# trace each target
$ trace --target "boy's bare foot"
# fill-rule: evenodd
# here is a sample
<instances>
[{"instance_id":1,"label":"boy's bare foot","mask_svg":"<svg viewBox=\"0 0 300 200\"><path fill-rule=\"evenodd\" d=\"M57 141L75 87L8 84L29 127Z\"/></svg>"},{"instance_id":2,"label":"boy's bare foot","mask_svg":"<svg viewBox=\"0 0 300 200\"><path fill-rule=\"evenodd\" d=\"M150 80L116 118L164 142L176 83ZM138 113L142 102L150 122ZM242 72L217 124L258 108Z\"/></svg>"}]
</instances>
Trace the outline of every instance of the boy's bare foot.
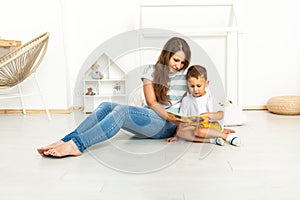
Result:
<instances>
[{"instance_id":1,"label":"boy's bare foot","mask_svg":"<svg viewBox=\"0 0 300 200\"><path fill-rule=\"evenodd\" d=\"M78 156L82 155L82 152L81 152L73 141L74 140L70 140L70 141L64 143L60 145L50 149L44 152L44 155L47 156L59 157L72 156Z\"/></svg>"},{"instance_id":2,"label":"boy's bare foot","mask_svg":"<svg viewBox=\"0 0 300 200\"><path fill-rule=\"evenodd\" d=\"M60 140L58 141L46 146L37 148L38 153L42 156L47 156L43 153L45 152L60 145L64 143L62 140Z\"/></svg>"}]
</instances>

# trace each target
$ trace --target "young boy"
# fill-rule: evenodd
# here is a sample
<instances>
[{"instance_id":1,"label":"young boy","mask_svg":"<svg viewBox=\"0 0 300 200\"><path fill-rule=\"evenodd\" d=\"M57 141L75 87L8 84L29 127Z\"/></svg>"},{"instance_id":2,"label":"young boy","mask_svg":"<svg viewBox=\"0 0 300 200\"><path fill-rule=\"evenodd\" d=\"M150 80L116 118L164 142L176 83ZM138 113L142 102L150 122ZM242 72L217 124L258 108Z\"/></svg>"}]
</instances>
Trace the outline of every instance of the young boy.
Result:
<instances>
[{"instance_id":1,"label":"young boy","mask_svg":"<svg viewBox=\"0 0 300 200\"><path fill-rule=\"evenodd\" d=\"M180 115L187 116L202 116L208 118L208 122L218 123L216 121L223 119L223 111L213 112L213 103L211 95L207 90L209 83L207 79L207 72L205 68L199 65L193 65L188 69L187 74L187 79L189 94L182 99L180 110ZM178 128L177 135L178 136L188 140L191 140L197 142L207 142L223 146L224 144L224 140L235 146L240 146L240 139L234 134L235 130L225 129L221 131L215 129L211 126L205 127L201 125L194 133L193 131L194 135L192 135L183 131L182 127ZM176 141L176 136L172 138L168 138L167 141Z\"/></svg>"}]
</instances>

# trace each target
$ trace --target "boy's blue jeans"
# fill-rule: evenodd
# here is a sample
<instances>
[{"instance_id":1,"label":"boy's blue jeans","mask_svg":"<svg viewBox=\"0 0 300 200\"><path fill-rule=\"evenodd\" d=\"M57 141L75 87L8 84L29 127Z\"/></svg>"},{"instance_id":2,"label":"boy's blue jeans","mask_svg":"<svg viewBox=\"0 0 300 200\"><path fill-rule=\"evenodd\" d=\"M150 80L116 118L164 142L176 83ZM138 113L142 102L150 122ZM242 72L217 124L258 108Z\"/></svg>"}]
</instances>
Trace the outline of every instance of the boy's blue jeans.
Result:
<instances>
[{"instance_id":1,"label":"boy's blue jeans","mask_svg":"<svg viewBox=\"0 0 300 200\"><path fill-rule=\"evenodd\" d=\"M149 138L160 139L167 138L173 136L176 130L176 125L166 120L161 117L154 111L152 109L118 104L110 102L102 102L96 110L87 117L74 131L62 138L62 141L66 142L72 139L77 146L80 151L82 152L87 148L94 144L104 141L114 136L121 128L135 134L141 135L145 136Z\"/></svg>"}]
</instances>

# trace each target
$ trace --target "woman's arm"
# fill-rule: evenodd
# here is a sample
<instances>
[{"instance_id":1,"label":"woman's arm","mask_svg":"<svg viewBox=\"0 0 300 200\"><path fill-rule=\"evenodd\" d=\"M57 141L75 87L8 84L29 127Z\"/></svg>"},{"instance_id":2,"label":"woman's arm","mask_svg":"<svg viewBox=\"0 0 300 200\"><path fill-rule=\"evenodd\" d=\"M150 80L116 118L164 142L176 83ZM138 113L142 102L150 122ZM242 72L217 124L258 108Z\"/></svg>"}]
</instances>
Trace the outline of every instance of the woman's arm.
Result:
<instances>
[{"instance_id":1,"label":"woman's arm","mask_svg":"<svg viewBox=\"0 0 300 200\"><path fill-rule=\"evenodd\" d=\"M143 82L143 88L146 102L149 107L154 110L157 114L163 118L176 124L179 123L175 120L170 118L169 117L164 107L160 104L157 101L153 86L152 81L148 80L149 79L144 79Z\"/></svg>"}]
</instances>

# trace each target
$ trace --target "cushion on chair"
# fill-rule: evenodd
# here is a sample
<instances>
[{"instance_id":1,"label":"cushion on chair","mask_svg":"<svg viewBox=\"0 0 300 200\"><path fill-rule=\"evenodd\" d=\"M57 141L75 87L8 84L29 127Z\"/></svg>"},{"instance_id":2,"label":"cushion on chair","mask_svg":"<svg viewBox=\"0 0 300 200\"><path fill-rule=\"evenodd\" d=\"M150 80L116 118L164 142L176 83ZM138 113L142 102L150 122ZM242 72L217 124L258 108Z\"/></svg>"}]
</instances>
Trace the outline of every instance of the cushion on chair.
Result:
<instances>
[{"instance_id":1,"label":"cushion on chair","mask_svg":"<svg viewBox=\"0 0 300 200\"><path fill-rule=\"evenodd\" d=\"M295 115L300 114L300 96L277 96L270 98L267 102L267 109L271 112L276 114L291 115Z\"/></svg>"}]
</instances>

